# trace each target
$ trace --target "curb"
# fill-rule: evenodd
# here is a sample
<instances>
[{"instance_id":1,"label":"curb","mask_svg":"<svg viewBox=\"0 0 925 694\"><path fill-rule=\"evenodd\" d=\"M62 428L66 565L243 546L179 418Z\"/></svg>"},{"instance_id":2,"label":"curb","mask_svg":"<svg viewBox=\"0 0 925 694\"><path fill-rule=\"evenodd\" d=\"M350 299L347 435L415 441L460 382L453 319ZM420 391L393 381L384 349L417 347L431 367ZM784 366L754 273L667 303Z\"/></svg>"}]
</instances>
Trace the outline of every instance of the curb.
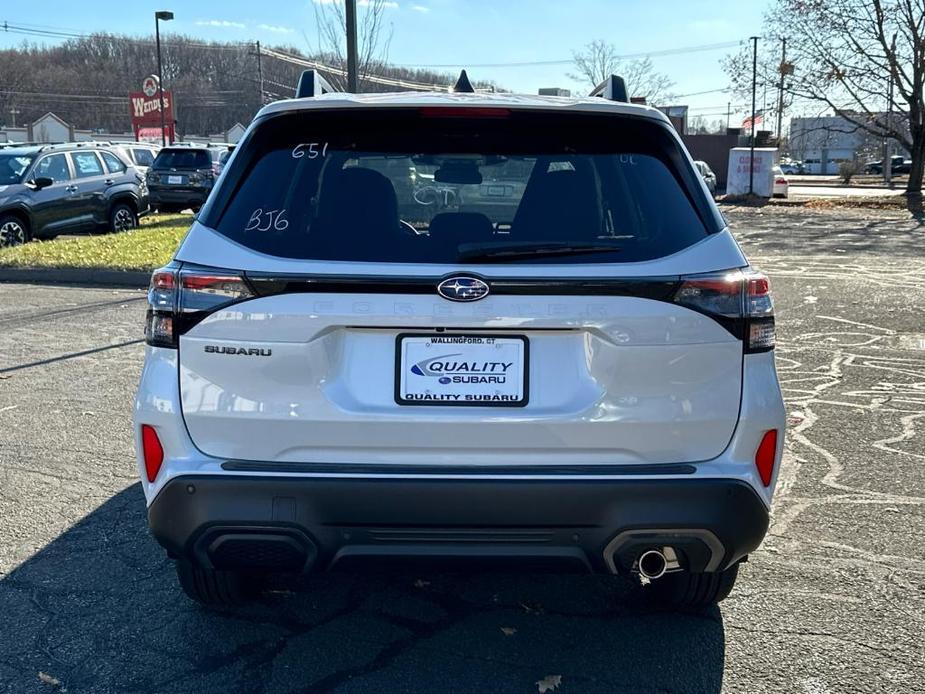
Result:
<instances>
[{"instance_id":1,"label":"curb","mask_svg":"<svg viewBox=\"0 0 925 694\"><path fill-rule=\"evenodd\" d=\"M150 271L123 271L100 268L30 268L0 267L0 283L48 284L53 285L73 285L91 287L110 287L147 289L150 278Z\"/></svg>"}]
</instances>

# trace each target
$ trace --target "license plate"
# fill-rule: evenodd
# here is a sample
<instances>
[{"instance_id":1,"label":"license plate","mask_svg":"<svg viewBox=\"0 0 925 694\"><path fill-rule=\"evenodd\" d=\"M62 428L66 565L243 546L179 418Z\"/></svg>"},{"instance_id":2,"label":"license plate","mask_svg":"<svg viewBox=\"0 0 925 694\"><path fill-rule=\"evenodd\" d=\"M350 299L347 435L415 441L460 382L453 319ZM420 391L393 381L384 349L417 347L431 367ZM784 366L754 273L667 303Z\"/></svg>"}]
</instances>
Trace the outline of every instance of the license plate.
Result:
<instances>
[{"instance_id":1,"label":"license plate","mask_svg":"<svg viewBox=\"0 0 925 694\"><path fill-rule=\"evenodd\" d=\"M176 175L168 175L167 180L167 184L175 184L179 185L184 183L184 176Z\"/></svg>"},{"instance_id":2,"label":"license plate","mask_svg":"<svg viewBox=\"0 0 925 694\"><path fill-rule=\"evenodd\" d=\"M528 372L529 344L526 336L458 334L432 334L402 334L397 337L395 400L401 405L478 406L526 406L528 399Z\"/></svg>"}]
</instances>

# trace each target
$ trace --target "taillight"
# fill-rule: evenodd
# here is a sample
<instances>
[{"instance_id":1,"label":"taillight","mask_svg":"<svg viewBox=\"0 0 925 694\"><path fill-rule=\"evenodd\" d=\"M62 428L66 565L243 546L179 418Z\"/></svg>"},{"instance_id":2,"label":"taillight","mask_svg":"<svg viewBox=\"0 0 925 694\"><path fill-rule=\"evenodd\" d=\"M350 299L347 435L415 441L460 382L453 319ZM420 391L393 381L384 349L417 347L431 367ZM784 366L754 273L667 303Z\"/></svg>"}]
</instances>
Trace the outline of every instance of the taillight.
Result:
<instances>
[{"instance_id":1,"label":"taillight","mask_svg":"<svg viewBox=\"0 0 925 694\"><path fill-rule=\"evenodd\" d=\"M241 275L221 270L205 269L179 269L167 267L155 271L152 275L148 293L148 309L145 333L146 341L150 345L175 348L181 335L209 314L228 305L251 298L255 295Z\"/></svg>"},{"instance_id":2,"label":"taillight","mask_svg":"<svg viewBox=\"0 0 925 694\"><path fill-rule=\"evenodd\" d=\"M768 278L763 274L752 271L733 270L726 272L682 277L673 298L676 303L711 316L732 333L743 340L746 354L770 350L775 347L774 313Z\"/></svg>"},{"instance_id":3,"label":"taillight","mask_svg":"<svg viewBox=\"0 0 925 694\"><path fill-rule=\"evenodd\" d=\"M765 487L770 486L773 475L777 444L777 430L769 430L764 435L756 451L755 460L755 464L762 482Z\"/></svg>"},{"instance_id":4,"label":"taillight","mask_svg":"<svg viewBox=\"0 0 925 694\"><path fill-rule=\"evenodd\" d=\"M149 425L141 425L142 452L148 481L153 483L158 474L163 462L163 448L160 442L155 429Z\"/></svg>"},{"instance_id":5,"label":"taillight","mask_svg":"<svg viewBox=\"0 0 925 694\"><path fill-rule=\"evenodd\" d=\"M745 273L745 301L746 352L752 353L767 351L775 348L776 340L773 301L768 278L763 274L755 272Z\"/></svg>"},{"instance_id":6,"label":"taillight","mask_svg":"<svg viewBox=\"0 0 925 694\"><path fill-rule=\"evenodd\" d=\"M781 178L779 178L775 180L775 184L778 185L783 185L788 183L787 179Z\"/></svg>"}]
</instances>

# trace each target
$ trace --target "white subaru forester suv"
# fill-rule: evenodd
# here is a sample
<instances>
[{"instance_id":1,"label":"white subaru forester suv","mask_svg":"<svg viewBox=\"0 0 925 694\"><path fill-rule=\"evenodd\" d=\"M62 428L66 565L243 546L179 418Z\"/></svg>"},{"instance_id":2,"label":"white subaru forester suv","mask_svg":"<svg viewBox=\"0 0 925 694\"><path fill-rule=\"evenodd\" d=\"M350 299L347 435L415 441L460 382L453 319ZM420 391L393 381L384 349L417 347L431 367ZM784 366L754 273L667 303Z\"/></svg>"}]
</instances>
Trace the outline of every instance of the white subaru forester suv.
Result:
<instances>
[{"instance_id":1,"label":"white subaru forester suv","mask_svg":"<svg viewBox=\"0 0 925 694\"><path fill-rule=\"evenodd\" d=\"M376 559L503 560L510 564L550 563L568 569L637 576L653 600L675 606L699 606L722 600L733 587L739 563L760 544L768 527L769 507L781 456L785 418L774 362L774 319L768 280L749 266L668 119L656 109L625 103L621 79L612 78L588 99L465 93L328 94L317 75L305 74L297 98L267 105L253 121L171 263L153 274L148 296L147 353L135 409L135 436L151 531L175 562L182 589L202 604L231 604L252 595L266 574L315 572Z\"/></svg>"}]
</instances>

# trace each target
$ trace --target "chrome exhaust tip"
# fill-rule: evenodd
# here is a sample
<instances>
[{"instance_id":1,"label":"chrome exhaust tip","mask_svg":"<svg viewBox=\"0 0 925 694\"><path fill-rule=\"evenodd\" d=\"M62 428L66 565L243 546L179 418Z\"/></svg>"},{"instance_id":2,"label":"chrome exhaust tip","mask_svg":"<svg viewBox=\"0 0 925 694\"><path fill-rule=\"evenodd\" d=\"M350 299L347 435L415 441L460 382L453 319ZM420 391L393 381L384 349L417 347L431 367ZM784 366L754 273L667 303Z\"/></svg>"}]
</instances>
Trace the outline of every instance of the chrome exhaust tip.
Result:
<instances>
[{"instance_id":1,"label":"chrome exhaust tip","mask_svg":"<svg viewBox=\"0 0 925 694\"><path fill-rule=\"evenodd\" d=\"M668 571L668 560L661 550L653 549L645 552L639 556L637 563L639 573L647 579L651 581L662 577Z\"/></svg>"}]
</instances>

